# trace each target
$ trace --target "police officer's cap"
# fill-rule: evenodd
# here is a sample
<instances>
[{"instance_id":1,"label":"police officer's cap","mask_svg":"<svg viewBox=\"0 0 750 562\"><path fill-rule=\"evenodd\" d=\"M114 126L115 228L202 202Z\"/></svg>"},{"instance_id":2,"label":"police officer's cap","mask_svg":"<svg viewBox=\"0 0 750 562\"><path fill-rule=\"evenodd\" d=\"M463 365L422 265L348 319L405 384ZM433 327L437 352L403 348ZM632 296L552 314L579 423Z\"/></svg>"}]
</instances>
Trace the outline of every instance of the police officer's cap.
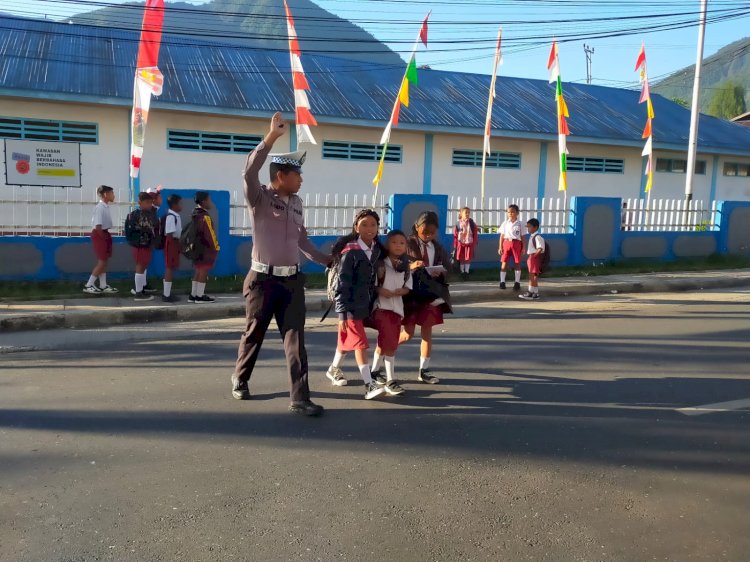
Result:
<instances>
[{"instance_id":1,"label":"police officer's cap","mask_svg":"<svg viewBox=\"0 0 750 562\"><path fill-rule=\"evenodd\" d=\"M304 162L306 158L306 151L298 151L294 152L281 154L275 154L271 155L271 163L283 166L288 167L299 173L301 173Z\"/></svg>"}]
</instances>

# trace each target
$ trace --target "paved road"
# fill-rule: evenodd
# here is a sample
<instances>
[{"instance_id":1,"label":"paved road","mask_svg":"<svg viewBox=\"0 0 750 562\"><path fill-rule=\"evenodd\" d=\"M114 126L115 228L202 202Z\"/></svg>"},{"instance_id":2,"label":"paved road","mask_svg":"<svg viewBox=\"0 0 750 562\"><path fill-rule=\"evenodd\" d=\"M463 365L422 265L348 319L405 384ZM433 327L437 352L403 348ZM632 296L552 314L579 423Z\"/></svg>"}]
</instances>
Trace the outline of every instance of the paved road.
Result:
<instances>
[{"instance_id":1,"label":"paved road","mask_svg":"<svg viewBox=\"0 0 750 562\"><path fill-rule=\"evenodd\" d=\"M289 417L280 344L270 343L251 386L257 400L239 403L228 396L228 380L240 325L238 320L15 335L9 345L63 349L0 355L0 561L346 560L350 561L563 560L748 560L748 472L750 468L750 291L679 294L466 306L439 331L433 366L446 383L432 388L409 383L404 398L364 402L359 384L333 390L323 376L335 339L332 324L312 320L308 338L314 391L329 411L321 420ZM411 343L397 359L400 373L412 376L419 349ZM683 408L727 401L730 405L680 412Z\"/></svg>"}]
</instances>

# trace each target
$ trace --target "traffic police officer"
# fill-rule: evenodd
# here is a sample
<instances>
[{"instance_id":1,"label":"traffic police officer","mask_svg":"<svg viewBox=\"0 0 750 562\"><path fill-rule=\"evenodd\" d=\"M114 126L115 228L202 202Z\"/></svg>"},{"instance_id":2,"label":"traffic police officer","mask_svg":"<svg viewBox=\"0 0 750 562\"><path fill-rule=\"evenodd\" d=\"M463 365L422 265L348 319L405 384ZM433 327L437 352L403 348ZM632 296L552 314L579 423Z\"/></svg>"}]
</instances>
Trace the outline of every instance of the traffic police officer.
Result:
<instances>
[{"instance_id":1,"label":"traffic police officer","mask_svg":"<svg viewBox=\"0 0 750 562\"><path fill-rule=\"evenodd\" d=\"M252 256L252 265L243 285L243 291L246 301L246 329L240 341L235 371L232 377L232 396L241 400L250 399L248 384L271 319L275 318L283 340L290 380L291 412L311 416L323 414L323 407L311 402L308 381L308 364L304 341L305 303L304 292L304 277L299 268L299 251L303 252L309 259L324 265L330 264L331 256L319 251L308 238L304 223L303 203L297 194L302 184L301 168L306 156L305 152L271 155L270 171L271 183L267 186L261 184L259 174L275 141L283 136L288 126L278 112L271 119L270 129L265 138L248 156L244 174L244 185L246 200L254 225Z\"/></svg>"}]
</instances>

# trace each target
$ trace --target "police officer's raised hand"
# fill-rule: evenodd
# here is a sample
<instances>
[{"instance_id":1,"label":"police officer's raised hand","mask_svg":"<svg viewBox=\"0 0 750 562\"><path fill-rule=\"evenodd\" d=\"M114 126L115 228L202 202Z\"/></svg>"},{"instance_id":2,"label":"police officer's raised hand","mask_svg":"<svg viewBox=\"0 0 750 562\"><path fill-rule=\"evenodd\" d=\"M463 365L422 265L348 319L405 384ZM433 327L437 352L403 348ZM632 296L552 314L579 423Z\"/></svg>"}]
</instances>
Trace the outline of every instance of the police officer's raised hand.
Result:
<instances>
[{"instance_id":1,"label":"police officer's raised hand","mask_svg":"<svg viewBox=\"0 0 750 562\"><path fill-rule=\"evenodd\" d=\"M283 118L281 112L276 112L272 117L270 126L269 131L266 137L267 141L273 142L279 138L284 135L287 129L287 123Z\"/></svg>"}]
</instances>

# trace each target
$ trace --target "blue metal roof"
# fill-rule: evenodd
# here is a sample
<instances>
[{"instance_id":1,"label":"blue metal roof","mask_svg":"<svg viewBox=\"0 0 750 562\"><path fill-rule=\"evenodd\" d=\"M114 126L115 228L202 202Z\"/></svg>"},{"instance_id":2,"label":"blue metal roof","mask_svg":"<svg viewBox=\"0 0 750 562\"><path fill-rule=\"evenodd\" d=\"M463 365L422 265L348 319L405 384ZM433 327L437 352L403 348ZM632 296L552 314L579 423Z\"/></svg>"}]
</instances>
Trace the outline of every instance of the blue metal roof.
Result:
<instances>
[{"instance_id":1,"label":"blue metal roof","mask_svg":"<svg viewBox=\"0 0 750 562\"><path fill-rule=\"evenodd\" d=\"M130 103L138 34L131 31L0 16L0 95L100 102L126 105ZM164 93L152 104L156 107L247 115L263 115L279 110L290 113L294 111L288 53L253 49L207 41L198 41L164 34L159 66L165 77ZM346 123L381 126L386 125L404 69L303 53L303 62L311 88L310 97L313 113L321 123ZM411 106L402 109L400 128L430 131L448 131L481 134L484 124L490 76L420 68L418 86L410 89ZM639 93L631 90L567 83L563 84L570 115L571 142L581 141L640 146L646 107L638 104ZM556 139L556 118L553 86L545 81L501 76L498 80L497 93L492 122L495 135L545 139ZM699 151L750 154L750 128L702 114L699 131ZM690 111L660 96L653 95L655 147L687 149Z\"/></svg>"}]
</instances>

